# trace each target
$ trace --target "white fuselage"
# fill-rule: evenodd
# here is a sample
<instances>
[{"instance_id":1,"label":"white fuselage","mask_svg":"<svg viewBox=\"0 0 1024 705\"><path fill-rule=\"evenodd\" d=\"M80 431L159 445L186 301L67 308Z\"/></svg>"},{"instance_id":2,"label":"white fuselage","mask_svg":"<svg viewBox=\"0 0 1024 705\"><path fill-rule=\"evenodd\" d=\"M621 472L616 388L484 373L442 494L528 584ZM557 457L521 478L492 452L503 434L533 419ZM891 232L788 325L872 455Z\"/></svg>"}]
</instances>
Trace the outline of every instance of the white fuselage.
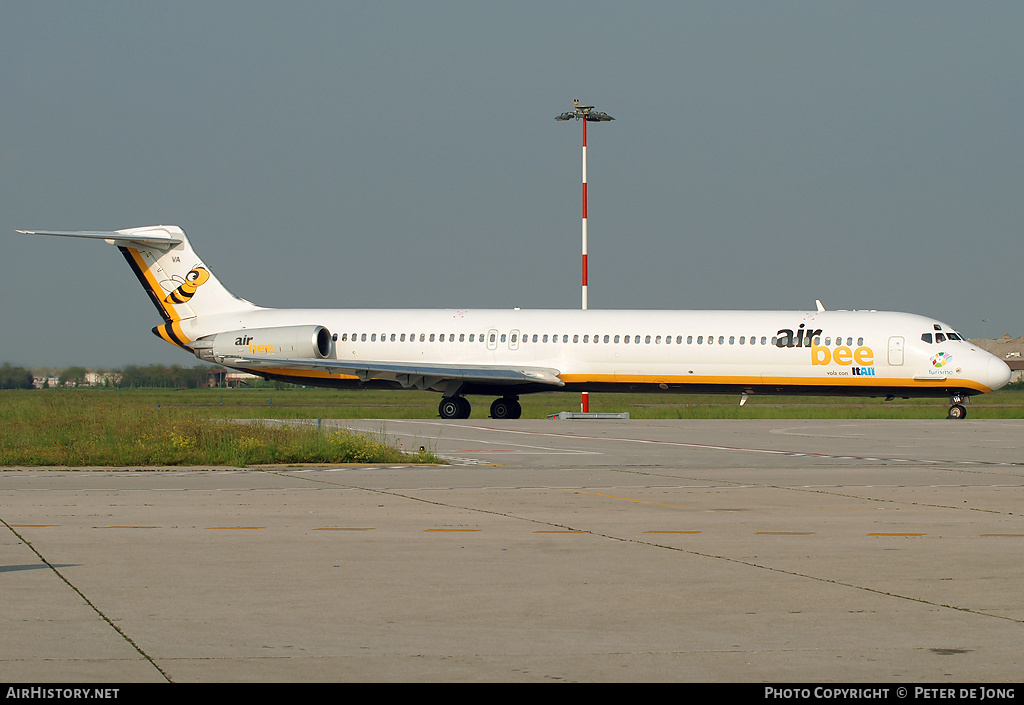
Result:
<instances>
[{"instance_id":1,"label":"white fuselage","mask_svg":"<svg viewBox=\"0 0 1024 705\"><path fill-rule=\"evenodd\" d=\"M962 339L947 325L919 315L872 311L646 311L604 310L375 310L261 309L235 315L215 316L181 324L192 339L220 331L314 324L326 327L337 336L330 358L334 359L477 365L523 366L555 369L568 389L594 390L641 389L727 391L915 396L940 396L988 392L1007 383L1010 371L1002 361ZM255 371L273 377L330 384L352 378L283 367ZM471 385L467 393L494 391Z\"/></svg>"}]
</instances>

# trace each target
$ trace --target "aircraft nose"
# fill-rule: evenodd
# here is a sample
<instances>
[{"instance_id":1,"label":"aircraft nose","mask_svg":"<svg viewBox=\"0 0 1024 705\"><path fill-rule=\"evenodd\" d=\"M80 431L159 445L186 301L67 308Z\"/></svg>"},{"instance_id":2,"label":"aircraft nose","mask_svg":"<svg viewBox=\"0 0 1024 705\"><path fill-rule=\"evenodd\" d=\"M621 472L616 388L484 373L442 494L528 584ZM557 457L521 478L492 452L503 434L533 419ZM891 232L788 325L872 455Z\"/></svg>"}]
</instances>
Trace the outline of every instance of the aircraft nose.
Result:
<instances>
[{"instance_id":1,"label":"aircraft nose","mask_svg":"<svg viewBox=\"0 0 1024 705\"><path fill-rule=\"evenodd\" d=\"M1011 371L1007 364L994 356L990 358L987 369L987 385L990 389L995 390L1004 386L1010 381L1011 375Z\"/></svg>"}]
</instances>

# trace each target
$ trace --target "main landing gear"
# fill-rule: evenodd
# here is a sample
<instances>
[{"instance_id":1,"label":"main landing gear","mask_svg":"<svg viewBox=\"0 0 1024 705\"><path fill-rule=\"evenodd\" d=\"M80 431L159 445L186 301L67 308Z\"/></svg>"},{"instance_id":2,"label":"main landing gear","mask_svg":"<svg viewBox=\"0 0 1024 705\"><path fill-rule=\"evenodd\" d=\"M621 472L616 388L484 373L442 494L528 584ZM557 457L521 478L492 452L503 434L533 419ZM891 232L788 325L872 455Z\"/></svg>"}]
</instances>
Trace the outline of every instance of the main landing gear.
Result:
<instances>
[{"instance_id":1,"label":"main landing gear","mask_svg":"<svg viewBox=\"0 0 1024 705\"><path fill-rule=\"evenodd\" d=\"M443 419L466 419L470 417L471 407L470 402L462 396L443 397L438 408L439 416ZM490 409L490 417L496 419L517 419L521 417L522 409L517 397L502 397L492 403Z\"/></svg>"},{"instance_id":2,"label":"main landing gear","mask_svg":"<svg viewBox=\"0 0 1024 705\"><path fill-rule=\"evenodd\" d=\"M961 419L966 418L967 414L966 408L962 405L969 402L969 396L956 394L950 397L950 401L951 405L949 409L947 419Z\"/></svg>"},{"instance_id":3,"label":"main landing gear","mask_svg":"<svg viewBox=\"0 0 1024 705\"><path fill-rule=\"evenodd\" d=\"M468 400L461 396L443 397L438 407L439 416L443 419L465 419L469 418L471 410L471 406Z\"/></svg>"}]
</instances>

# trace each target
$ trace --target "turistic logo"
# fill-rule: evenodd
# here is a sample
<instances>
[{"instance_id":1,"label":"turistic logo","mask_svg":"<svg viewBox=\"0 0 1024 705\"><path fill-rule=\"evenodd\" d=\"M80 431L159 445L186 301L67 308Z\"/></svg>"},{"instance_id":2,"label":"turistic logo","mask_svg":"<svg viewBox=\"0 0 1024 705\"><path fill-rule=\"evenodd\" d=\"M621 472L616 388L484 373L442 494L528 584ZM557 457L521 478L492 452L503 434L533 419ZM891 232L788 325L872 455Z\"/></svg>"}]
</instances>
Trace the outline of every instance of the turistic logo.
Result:
<instances>
[{"instance_id":1,"label":"turistic logo","mask_svg":"<svg viewBox=\"0 0 1024 705\"><path fill-rule=\"evenodd\" d=\"M931 364L936 368L942 368L952 361L953 357L951 354L944 352L939 352L931 357Z\"/></svg>"}]
</instances>

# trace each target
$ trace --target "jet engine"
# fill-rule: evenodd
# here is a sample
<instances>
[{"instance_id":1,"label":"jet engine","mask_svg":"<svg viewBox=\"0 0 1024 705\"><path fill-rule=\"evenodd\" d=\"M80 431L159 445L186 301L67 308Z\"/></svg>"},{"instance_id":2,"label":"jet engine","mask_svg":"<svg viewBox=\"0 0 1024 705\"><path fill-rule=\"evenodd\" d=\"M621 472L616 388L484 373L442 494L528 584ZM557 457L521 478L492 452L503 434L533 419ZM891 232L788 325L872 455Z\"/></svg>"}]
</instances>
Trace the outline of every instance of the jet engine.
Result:
<instances>
[{"instance_id":1,"label":"jet engine","mask_svg":"<svg viewBox=\"0 0 1024 705\"><path fill-rule=\"evenodd\" d=\"M228 359L258 357L272 357L290 359L323 359L332 355L333 337L327 328L318 325L254 328L225 332L199 339L193 343L194 352L199 359L221 363Z\"/></svg>"}]
</instances>

